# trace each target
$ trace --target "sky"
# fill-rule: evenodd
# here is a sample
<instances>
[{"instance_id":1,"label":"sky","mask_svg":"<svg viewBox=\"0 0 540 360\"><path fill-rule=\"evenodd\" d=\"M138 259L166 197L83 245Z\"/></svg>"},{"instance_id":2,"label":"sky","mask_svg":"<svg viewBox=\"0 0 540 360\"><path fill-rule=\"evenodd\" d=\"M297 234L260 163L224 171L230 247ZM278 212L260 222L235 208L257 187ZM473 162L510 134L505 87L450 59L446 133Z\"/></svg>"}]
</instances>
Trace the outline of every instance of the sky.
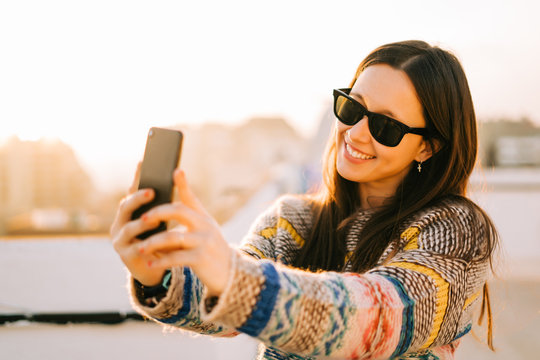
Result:
<instances>
[{"instance_id":1,"label":"sky","mask_svg":"<svg viewBox=\"0 0 540 360\"><path fill-rule=\"evenodd\" d=\"M14 134L27 141L54 136L71 145L81 161L102 188L130 182L135 163L142 157L148 127L178 124L200 124L207 121L238 124L254 116L283 116L306 138L316 131L319 118L331 101L332 89L347 86L359 63L371 50L384 43L419 38L454 52L461 61L466 72L479 119L528 117L540 124L540 69L540 27L536 24L540 6L536 1L420 1L305 1L301 0L249 1L142 1L138 0L50 1L0 1L0 141Z\"/></svg>"}]
</instances>

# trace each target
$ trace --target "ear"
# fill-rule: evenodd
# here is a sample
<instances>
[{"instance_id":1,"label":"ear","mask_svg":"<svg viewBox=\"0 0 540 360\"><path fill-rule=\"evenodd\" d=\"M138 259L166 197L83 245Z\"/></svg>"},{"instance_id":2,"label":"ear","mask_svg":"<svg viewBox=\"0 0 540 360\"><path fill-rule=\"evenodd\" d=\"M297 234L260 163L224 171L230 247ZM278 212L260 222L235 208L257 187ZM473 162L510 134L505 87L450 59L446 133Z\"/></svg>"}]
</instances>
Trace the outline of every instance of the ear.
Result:
<instances>
[{"instance_id":1,"label":"ear","mask_svg":"<svg viewBox=\"0 0 540 360\"><path fill-rule=\"evenodd\" d=\"M428 160L434 154L439 150L440 150L440 145L438 141L437 140L433 140L429 141L425 139L423 139L418 153L415 159L418 162L423 162Z\"/></svg>"}]
</instances>

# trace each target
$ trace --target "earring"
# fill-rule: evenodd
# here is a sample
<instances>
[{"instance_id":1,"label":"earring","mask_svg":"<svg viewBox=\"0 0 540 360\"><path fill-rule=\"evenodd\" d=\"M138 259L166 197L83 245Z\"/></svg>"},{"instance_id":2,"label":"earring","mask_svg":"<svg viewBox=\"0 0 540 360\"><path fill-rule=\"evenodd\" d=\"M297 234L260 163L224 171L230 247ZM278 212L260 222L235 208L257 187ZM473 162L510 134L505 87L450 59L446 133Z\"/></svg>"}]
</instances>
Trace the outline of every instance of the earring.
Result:
<instances>
[{"instance_id":1,"label":"earring","mask_svg":"<svg viewBox=\"0 0 540 360\"><path fill-rule=\"evenodd\" d=\"M418 164L417 169L418 169L418 173L421 173L422 167L422 163L424 162L420 161Z\"/></svg>"}]
</instances>

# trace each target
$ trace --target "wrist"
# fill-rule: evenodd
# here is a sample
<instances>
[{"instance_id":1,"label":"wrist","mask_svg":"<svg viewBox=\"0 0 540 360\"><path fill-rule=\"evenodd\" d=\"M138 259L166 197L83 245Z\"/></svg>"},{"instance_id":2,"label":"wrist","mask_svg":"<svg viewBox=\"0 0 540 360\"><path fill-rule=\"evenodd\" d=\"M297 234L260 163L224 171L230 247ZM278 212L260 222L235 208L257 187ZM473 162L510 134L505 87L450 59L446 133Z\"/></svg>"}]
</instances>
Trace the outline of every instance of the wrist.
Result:
<instances>
[{"instance_id":1,"label":"wrist","mask_svg":"<svg viewBox=\"0 0 540 360\"><path fill-rule=\"evenodd\" d=\"M167 271L163 270L162 271L147 273L140 274L136 275L132 274L133 278L142 286L147 287L153 287L158 286L163 283L163 279Z\"/></svg>"},{"instance_id":2,"label":"wrist","mask_svg":"<svg viewBox=\"0 0 540 360\"><path fill-rule=\"evenodd\" d=\"M147 286L143 284L136 279L134 279L134 286L136 295L139 300L143 303L148 306L155 306L167 293L170 285L171 277L171 271L167 270L163 275L161 281L157 285L151 286Z\"/></svg>"},{"instance_id":3,"label":"wrist","mask_svg":"<svg viewBox=\"0 0 540 360\"><path fill-rule=\"evenodd\" d=\"M212 278L212 281L205 284L207 288L207 292L208 296L215 297L219 297L225 290L228 284L232 270L233 263L232 258L234 255L235 250L228 246L228 256L223 258L224 260L223 264Z\"/></svg>"}]
</instances>

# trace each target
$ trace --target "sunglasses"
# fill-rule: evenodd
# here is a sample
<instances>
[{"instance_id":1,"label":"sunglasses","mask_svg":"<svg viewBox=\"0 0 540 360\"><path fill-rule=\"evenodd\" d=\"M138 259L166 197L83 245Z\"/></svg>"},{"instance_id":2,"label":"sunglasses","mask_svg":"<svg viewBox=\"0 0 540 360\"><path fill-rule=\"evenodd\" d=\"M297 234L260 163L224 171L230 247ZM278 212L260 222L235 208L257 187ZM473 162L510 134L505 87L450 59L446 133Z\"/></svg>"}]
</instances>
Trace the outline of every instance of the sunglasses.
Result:
<instances>
[{"instance_id":1,"label":"sunglasses","mask_svg":"<svg viewBox=\"0 0 540 360\"><path fill-rule=\"evenodd\" d=\"M371 134L376 141L384 146L393 147L397 146L401 141L405 134L410 133L424 136L428 136L428 132L426 128L412 128L388 116L368 111L365 107L349 95L351 89L333 89L334 101L334 113L338 120L346 125L352 126L359 122L366 115L368 119L368 127Z\"/></svg>"}]
</instances>

